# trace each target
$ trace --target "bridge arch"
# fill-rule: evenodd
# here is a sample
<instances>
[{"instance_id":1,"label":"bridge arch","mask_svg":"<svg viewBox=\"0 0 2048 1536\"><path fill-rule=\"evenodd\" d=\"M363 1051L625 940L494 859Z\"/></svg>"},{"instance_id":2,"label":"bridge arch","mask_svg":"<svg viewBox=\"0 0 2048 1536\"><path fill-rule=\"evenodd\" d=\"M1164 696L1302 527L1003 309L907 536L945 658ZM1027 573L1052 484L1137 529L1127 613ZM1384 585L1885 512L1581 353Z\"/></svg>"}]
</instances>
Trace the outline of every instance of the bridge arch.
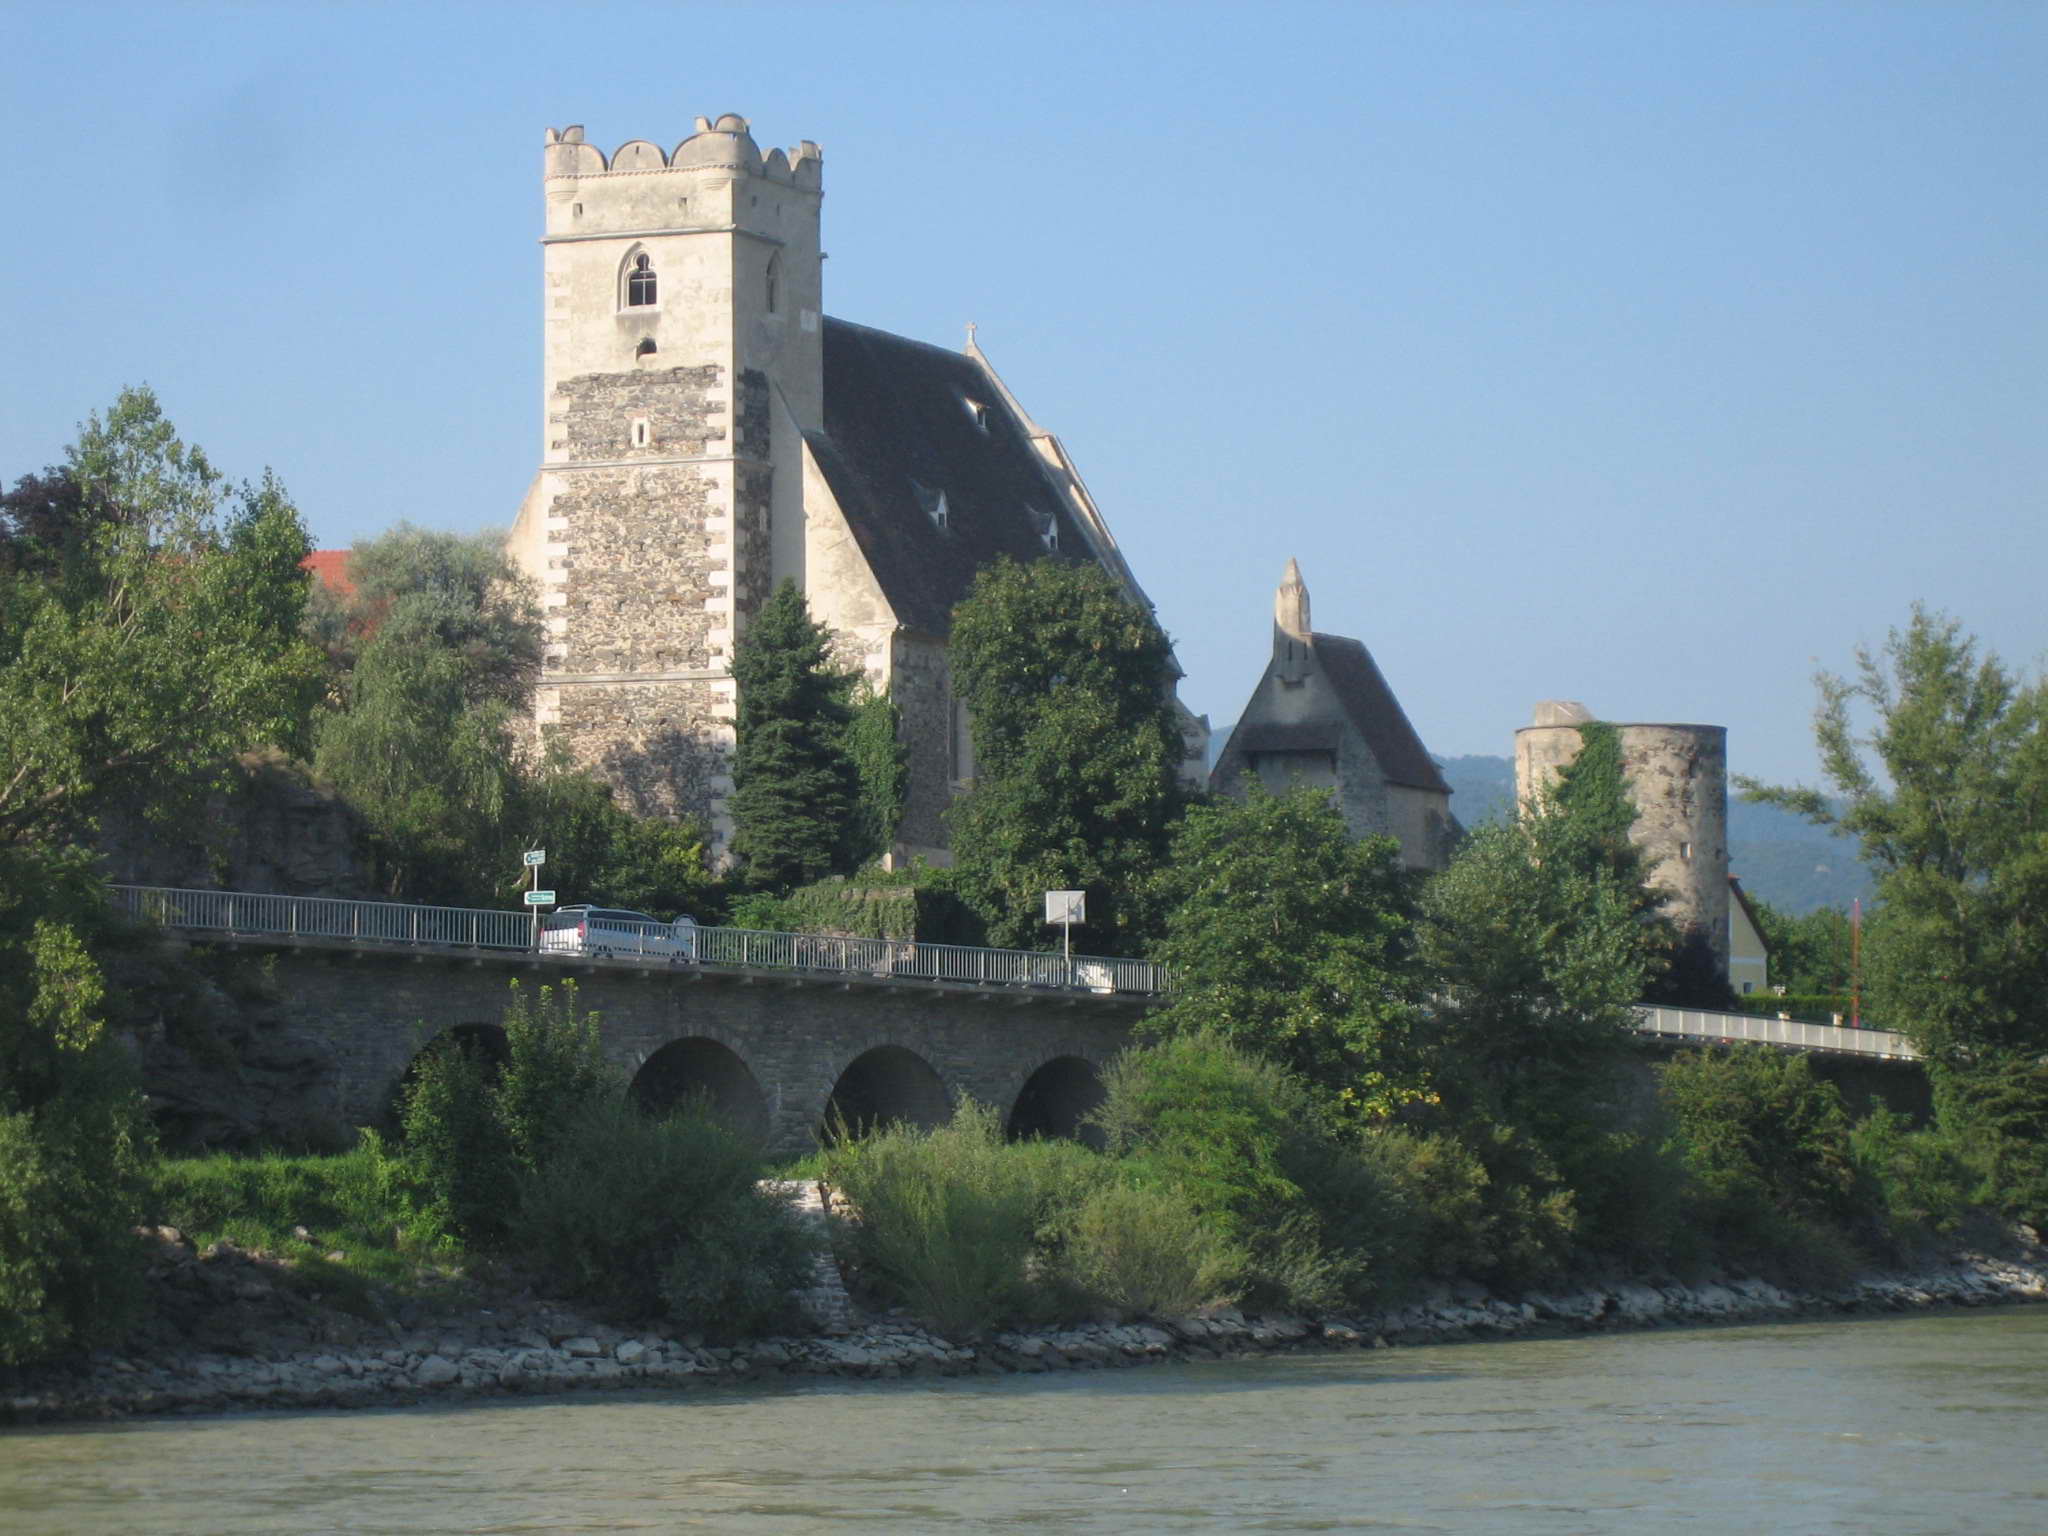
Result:
<instances>
[{"instance_id":1,"label":"bridge arch","mask_svg":"<svg viewBox=\"0 0 2048 1536\"><path fill-rule=\"evenodd\" d=\"M1006 1132L1011 1141L1039 1137L1047 1139L1074 1139L1099 1149L1104 1139L1098 1128L1083 1124L1083 1118L1101 1103L1105 1092L1095 1064L1079 1055L1061 1055L1048 1060L1031 1073L1016 1096L1007 1119Z\"/></svg>"},{"instance_id":2,"label":"bridge arch","mask_svg":"<svg viewBox=\"0 0 2048 1536\"><path fill-rule=\"evenodd\" d=\"M900 1045L882 1045L863 1052L843 1069L828 1095L817 1131L820 1141L829 1140L842 1125L858 1136L893 1121L927 1129L944 1124L951 1118L952 1100L937 1071L920 1055Z\"/></svg>"},{"instance_id":3,"label":"bridge arch","mask_svg":"<svg viewBox=\"0 0 2048 1536\"><path fill-rule=\"evenodd\" d=\"M453 1025L443 1030L413 1052L400 1074L391 1082L385 1112L387 1122L395 1127L403 1110L405 1098L425 1061L445 1051L455 1050L467 1058L481 1063L493 1079L510 1058L509 1042L502 1025L478 1022Z\"/></svg>"},{"instance_id":4,"label":"bridge arch","mask_svg":"<svg viewBox=\"0 0 2048 1536\"><path fill-rule=\"evenodd\" d=\"M704 1036L693 1036L668 1042L648 1056L631 1079L628 1099L646 1113L662 1115L697 1099L734 1130L755 1140L766 1140L770 1126L769 1097L743 1058L728 1046Z\"/></svg>"}]
</instances>

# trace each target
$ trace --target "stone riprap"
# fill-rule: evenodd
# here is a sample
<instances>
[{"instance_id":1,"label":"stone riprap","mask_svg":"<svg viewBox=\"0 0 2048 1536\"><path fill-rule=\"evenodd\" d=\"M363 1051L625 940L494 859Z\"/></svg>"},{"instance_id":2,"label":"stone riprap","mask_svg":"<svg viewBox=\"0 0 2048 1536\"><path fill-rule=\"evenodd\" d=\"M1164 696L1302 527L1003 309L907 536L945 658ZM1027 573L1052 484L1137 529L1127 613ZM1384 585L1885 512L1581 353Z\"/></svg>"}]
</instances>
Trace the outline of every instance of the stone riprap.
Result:
<instances>
[{"instance_id":1,"label":"stone riprap","mask_svg":"<svg viewBox=\"0 0 2048 1536\"><path fill-rule=\"evenodd\" d=\"M1909 1274L1868 1274L1828 1291L1787 1289L1754 1277L1722 1276L1691 1284L1595 1283L1565 1292L1496 1296L1475 1285L1449 1285L1401 1309L1344 1317L1258 1316L1227 1308L1196 1317L1005 1331L969 1344L948 1340L898 1315L857 1320L828 1280L821 1333L716 1344L686 1322L622 1329L524 1293L437 1315L410 1305L392 1322L368 1322L315 1306L276 1283L277 1268L222 1244L198 1254L177 1232L159 1230L152 1279L164 1305L152 1329L127 1349L0 1379L0 1421L30 1422L273 1408L382 1407L427 1400L746 1383L781 1377L880 1379L1111 1369L1154 1363L1223 1360L1299 1351L1381 1348L1477 1340L2048 1301L2048 1251L2029 1245L2015 1259L1964 1251Z\"/></svg>"}]
</instances>

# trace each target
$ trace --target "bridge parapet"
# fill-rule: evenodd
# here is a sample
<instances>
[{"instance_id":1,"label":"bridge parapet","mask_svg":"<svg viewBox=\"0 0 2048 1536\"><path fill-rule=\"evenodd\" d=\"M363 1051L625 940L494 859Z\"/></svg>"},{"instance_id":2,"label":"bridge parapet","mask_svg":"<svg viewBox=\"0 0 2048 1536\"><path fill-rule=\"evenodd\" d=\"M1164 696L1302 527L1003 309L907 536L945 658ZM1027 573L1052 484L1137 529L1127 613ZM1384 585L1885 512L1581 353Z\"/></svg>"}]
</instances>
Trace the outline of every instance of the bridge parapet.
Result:
<instances>
[{"instance_id":1,"label":"bridge parapet","mask_svg":"<svg viewBox=\"0 0 2048 1536\"><path fill-rule=\"evenodd\" d=\"M1919 1052L1905 1036L1895 1031L1831 1026L1748 1014L1682 1009L1645 1005L1639 1011L1639 1031L1650 1034L1696 1040L1704 1044L1766 1044L1788 1049L1904 1061L1920 1061Z\"/></svg>"},{"instance_id":2,"label":"bridge parapet","mask_svg":"<svg viewBox=\"0 0 2048 1536\"><path fill-rule=\"evenodd\" d=\"M693 929L689 955L671 954L669 946L620 944L616 953L599 955L534 949L531 913L117 884L108 888L115 909L170 929L234 940L345 948L488 953L558 966L647 966L753 974L770 972L862 983L917 983L1008 990L1021 988L1087 996L1150 998L1170 991L1170 975L1164 964L1118 957L1074 956L915 942L709 927Z\"/></svg>"}]
</instances>

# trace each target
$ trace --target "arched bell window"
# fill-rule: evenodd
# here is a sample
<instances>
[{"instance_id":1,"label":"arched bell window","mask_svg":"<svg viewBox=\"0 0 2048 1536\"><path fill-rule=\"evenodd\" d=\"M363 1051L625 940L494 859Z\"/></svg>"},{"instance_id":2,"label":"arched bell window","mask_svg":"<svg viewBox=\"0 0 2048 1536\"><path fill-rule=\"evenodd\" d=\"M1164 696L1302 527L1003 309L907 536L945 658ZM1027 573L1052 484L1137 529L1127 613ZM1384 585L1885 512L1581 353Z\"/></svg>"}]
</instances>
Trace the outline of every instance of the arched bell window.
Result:
<instances>
[{"instance_id":1,"label":"arched bell window","mask_svg":"<svg viewBox=\"0 0 2048 1536\"><path fill-rule=\"evenodd\" d=\"M633 257L633 265L628 275L626 303L629 307L650 306L657 302L657 279L651 265L651 258L643 252Z\"/></svg>"}]
</instances>

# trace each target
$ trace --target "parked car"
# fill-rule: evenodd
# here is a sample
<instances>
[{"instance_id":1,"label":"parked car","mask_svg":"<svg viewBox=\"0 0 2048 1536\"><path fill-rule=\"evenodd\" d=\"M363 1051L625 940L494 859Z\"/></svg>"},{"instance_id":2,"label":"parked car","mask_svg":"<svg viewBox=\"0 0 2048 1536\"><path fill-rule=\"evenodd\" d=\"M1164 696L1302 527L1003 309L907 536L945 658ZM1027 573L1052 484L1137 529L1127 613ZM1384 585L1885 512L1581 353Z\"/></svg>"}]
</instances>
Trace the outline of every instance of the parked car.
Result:
<instances>
[{"instance_id":1,"label":"parked car","mask_svg":"<svg viewBox=\"0 0 2048 1536\"><path fill-rule=\"evenodd\" d=\"M697 957L697 922L686 914L667 924L644 912L575 904L554 910L542 922L538 948L543 953L601 956L622 955L658 957L694 962Z\"/></svg>"}]
</instances>

